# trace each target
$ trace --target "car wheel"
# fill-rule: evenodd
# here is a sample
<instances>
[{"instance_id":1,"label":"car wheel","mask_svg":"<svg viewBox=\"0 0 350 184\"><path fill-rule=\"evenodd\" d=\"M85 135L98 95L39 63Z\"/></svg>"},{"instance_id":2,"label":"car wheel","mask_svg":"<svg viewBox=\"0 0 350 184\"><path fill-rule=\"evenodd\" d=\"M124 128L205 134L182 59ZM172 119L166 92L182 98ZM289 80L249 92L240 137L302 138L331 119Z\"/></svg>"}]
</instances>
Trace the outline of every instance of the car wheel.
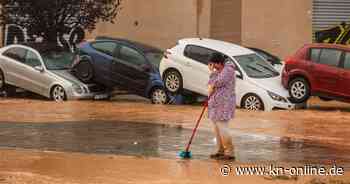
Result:
<instances>
[{"instance_id":1,"label":"car wheel","mask_svg":"<svg viewBox=\"0 0 350 184\"><path fill-rule=\"evenodd\" d=\"M178 71L172 70L168 71L167 71L164 78L164 84L167 90L172 93L178 93L182 90L183 84L183 80L181 75Z\"/></svg>"},{"instance_id":2,"label":"car wheel","mask_svg":"<svg viewBox=\"0 0 350 184\"><path fill-rule=\"evenodd\" d=\"M6 90L5 89L5 80L3 71L0 69L0 91Z\"/></svg>"},{"instance_id":3,"label":"car wheel","mask_svg":"<svg viewBox=\"0 0 350 184\"><path fill-rule=\"evenodd\" d=\"M310 96L310 87L307 81L303 78L294 78L289 84L289 94L291 98L290 100L294 103L303 103L307 101Z\"/></svg>"},{"instance_id":4,"label":"car wheel","mask_svg":"<svg viewBox=\"0 0 350 184\"><path fill-rule=\"evenodd\" d=\"M88 83L92 81L94 74L93 67L89 60L85 59L82 59L75 67L75 73L78 79L85 83Z\"/></svg>"},{"instance_id":5,"label":"car wheel","mask_svg":"<svg viewBox=\"0 0 350 184\"><path fill-rule=\"evenodd\" d=\"M56 87L55 85L51 91L51 99L57 102L59 102L66 101L67 99L66 93L63 87L59 85L56 85Z\"/></svg>"},{"instance_id":6,"label":"car wheel","mask_svg":"<svg viewBox=\"0 0 350 184\"><path fill-rule=\"evenodd\" d=\"M264 109L264 105L261 99L257 95L253 94L249 94L245 96L242 101L242 107L245 109L252 111L256 111L260 110L263 111Z\"/></svg>"},{"instance_id":7,"label":"car wheel","mask_svg":"<svg viewBox=\"0 0 350 184\"><path fill-rule=\"evenodd\" d=\"M165 90L161 88L154 88L156 89L152 90L150 97L151 97L151 102L154 104L167 104L168 100L169 99L167 94Z\"/></svg>"}]
</instances>

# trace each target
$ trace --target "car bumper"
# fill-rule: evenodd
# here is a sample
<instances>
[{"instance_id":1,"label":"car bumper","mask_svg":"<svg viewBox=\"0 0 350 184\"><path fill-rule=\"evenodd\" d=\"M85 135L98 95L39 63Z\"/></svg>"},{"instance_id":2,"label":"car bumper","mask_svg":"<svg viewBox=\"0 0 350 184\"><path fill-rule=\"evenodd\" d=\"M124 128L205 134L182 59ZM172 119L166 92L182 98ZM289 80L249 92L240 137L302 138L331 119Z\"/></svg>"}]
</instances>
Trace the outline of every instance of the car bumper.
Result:
<instances>
[{"instance_id":1,"label":"car bumper","mask_svg":"<svg viewBox=\"0 0 350 184\"><path fill-rule=\"evenodd\" d=\"M274 101L272 104L272 108L271 106L270 110L279 109L283 109L290 110L295 109L295 104L288 102L280 102Z\"/></svg>"},{"instance_id":2,"label":"car bumper","mask_svg":"<svg viewBox=\"0 0 350 184\"><path fill-rule=\"evenodd\" d=\"M68 100L91 100L95 99L96 100L103 99L107 99L110 95L110 93L106 92L87 93L80 94L76 93L73 92L73 93L67 96Z\"/></svg>"}]
</instances>

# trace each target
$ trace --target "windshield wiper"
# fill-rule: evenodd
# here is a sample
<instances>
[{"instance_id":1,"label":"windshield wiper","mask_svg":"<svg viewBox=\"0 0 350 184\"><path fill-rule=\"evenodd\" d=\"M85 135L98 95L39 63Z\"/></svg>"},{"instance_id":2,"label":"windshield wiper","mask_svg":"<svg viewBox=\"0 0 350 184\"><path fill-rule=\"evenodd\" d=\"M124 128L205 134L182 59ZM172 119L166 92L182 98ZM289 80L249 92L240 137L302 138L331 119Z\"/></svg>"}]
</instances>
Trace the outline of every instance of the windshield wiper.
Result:
<instances>
[{"instance_id":1,"label":"windshield wiper","mask_svg":"<svg viewBox=\"0 0 350 184\"><path fill-rule=\"evenodd\" d=\"M280 75L278 74L280 73L266 66L259 63L255 63L258 65L270 71L276 75ZM273 75L272 74L272 76L273 76Z\"/></svg>"},{"instance_id":2,"label":"windshield wiper","mask_svg":"<svg viewBox=\"0 0 350 184\"><path fill-rule=\"evenodd\" d=\"M247 67L256 71L264 73L262 72L264 71L262 71L257 68L250 65L247 65Z\"/></svg>"}]
</instances>

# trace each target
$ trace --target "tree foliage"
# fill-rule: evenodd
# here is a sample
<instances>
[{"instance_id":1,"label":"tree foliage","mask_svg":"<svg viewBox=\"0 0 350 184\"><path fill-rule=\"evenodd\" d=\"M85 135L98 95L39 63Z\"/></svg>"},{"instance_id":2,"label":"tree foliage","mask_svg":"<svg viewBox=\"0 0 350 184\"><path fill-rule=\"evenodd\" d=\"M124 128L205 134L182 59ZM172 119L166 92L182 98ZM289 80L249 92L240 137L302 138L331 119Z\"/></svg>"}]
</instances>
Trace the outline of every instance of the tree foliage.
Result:
<instances>
[{"instance_id":1,"label":"tree foliage","mask_svg":"<svg viewBox=\"0 0 350 184\"><path fill-rule=\"evenodd\" d=\"M61 37L65 33L73 28L78 27L91 31L95 29L96 24L101 21L114 23L116 17L121 9L121 0L0 0L1 11L0 14L0 24L4 25L9 24L15 24L27 29L31 35L36 35L41 37L46 41L57 41L57 37Z\"/></svg>"}]
</instances>

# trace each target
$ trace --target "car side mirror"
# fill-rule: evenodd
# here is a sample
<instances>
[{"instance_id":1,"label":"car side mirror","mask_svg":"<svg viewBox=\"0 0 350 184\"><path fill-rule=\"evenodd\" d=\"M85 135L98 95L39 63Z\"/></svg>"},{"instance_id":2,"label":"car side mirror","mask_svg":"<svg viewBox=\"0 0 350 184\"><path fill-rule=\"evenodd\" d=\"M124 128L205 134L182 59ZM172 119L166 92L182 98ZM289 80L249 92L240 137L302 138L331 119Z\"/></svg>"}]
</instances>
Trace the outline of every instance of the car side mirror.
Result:
<instances>
[{"instance_id":1,"label":"car side mirror","mask_svg":"<svg viewBox=\"0 0 350 184\"><path fill-rule=\"evenodd\" d=\"M243 77L241 73L237 70L235 70L235 73L237 78L241 78L242 80Z\"/></svg>"},{"instance_id":2,"label":"car side mirror","mask_svg":"<svg viewBox=\"0 0 350 184\"><path fill-rule=\"evenodd\" d=\"M40 72L44 72L44 68L41 66L35 66L34 69Z\"/></svg>"}]
</instances>

